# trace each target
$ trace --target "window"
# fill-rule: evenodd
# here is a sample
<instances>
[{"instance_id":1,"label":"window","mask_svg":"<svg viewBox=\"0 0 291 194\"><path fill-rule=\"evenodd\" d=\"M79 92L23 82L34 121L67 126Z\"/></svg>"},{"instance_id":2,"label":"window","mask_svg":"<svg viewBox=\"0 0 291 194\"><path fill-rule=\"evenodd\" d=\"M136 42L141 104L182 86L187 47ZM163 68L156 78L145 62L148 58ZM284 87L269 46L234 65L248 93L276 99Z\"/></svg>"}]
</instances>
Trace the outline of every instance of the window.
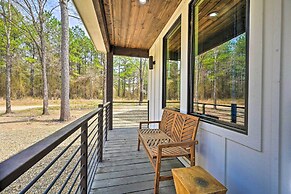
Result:
<instances>
[{"instance_id":1,"label":"window","mask_svg":"<svg viewBox=\"0 0 291 194\"><path fill-rule=\"evenodd\" d=\"M179 18L174 24L169 31L165 36L163 40L163 105L162 103L163 108L177 109L178 111L180 108L180 71L181 63L180 65L181 57L181 19Z\"/></svg>"},{"instance_id":2,"label":"window","mask_svg":"<svg viewBox=\"0 0 291 194\"><path fill-rule=\"evenodd\" d=\"M247 133L247 108L248 86L248 13L248 0L228 1L197 0L191 4L191 11L190 34L189 38L192 43L189 47L190 55L190 66L191 70L190 81L191 87L189 93L192 97L190 100L189 111L196 115L198 115L205 121L220 125L222 125L240 132Z\"/></svg>"}]
</instances>

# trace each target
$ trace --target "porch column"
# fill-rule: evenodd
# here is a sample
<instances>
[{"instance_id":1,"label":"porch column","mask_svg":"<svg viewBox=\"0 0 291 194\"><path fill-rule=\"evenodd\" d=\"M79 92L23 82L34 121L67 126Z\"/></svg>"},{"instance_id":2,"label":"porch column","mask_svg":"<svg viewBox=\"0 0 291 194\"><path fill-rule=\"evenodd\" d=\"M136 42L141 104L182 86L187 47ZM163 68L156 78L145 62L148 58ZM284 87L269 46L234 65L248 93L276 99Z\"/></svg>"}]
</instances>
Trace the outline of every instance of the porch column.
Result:
<instances>
[{"instance_id":1,"label":"porch column","mask_svg":"<svg viewBox=\"0 0 291 194\"><path fill-rule=\"evenodd\" d=\"M106 70L105 93L105 102L111 102L111 104L109 114L109 128L111 131L113 124L112 122L113 118L113 52L108 52L106 56L107 56Z\"/></svg>"}]
</instances>

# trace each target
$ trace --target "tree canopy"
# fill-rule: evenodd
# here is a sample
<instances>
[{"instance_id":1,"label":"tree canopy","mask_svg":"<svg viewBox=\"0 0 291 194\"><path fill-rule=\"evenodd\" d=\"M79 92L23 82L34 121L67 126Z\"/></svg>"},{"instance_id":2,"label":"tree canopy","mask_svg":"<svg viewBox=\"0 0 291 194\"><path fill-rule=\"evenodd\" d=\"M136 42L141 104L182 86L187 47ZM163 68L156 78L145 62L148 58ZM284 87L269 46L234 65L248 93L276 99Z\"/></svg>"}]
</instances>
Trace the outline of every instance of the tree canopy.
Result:
<instances>
[{"instance_id":1,"label":"tree canopy","mask_svg":"<svg viewBox=\"0 0 291 194\"><path fill-rule=\"evenodd\" d=\"M33 21L19 4L15 1L12 6L11 50L12 65L11 94L13 99L29 96L38 97L42 97L43 93L42 86L42 67L40 61L39 49L38 44L40 41L38 35L36 24L37 20ZM70 78L71 91L71 98L102 98L104 67L104 54L95 50L94 46L84 30L78 26L74 26L69 29L70 37L69 44L70 54L69 59L71 80ZM60 45L61 41L61 21L51 12L45 9L44 18L44 37L46 42L45 47L46 51L47 73L49 93L48 94L50 99L60 97L61 85ZM3 39L0 43L0 97L5 98L5 51L6 53L5 28L3 12L1 10L0 30L0 34ZM4 4L5 0L0 2Z\"/></svg>"}]
</instances>

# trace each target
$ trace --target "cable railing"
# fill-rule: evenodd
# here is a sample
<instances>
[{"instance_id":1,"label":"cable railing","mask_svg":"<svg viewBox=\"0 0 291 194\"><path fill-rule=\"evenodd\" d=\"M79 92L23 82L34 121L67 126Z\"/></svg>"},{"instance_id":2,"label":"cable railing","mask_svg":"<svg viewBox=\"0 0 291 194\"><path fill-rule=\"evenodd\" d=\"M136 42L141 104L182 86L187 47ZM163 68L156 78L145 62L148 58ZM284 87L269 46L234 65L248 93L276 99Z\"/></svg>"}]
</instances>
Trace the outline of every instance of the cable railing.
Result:
<instances>
[{"instance_id":1,"label":"cable railing","mask_svg":"<svg viewBox=\"0 0 291 194\"><path fill-rule=\"evenodd\" d=\"M97 109L80 118L44 139L6 160L0 164L0 192L6 188L25 173L29 171L45 158L49 157L50 161L46 160L36 175L34 174L27 184L18 191L20 193L24 193L28 192L33 193L81 193L83 194L88 193L92 185L94 179L94 175L97 169L98 163L102 161L103 155L103 145L107 140L108 130L112 129L112 104L109 102L104 105L100 104ZM40 179L44 178L46 174L50 174L49 178L44 181L46 184L42 183L42 184L39 183ZM50 175L52 168L55 173L51 174ZM35 186L38 190L33 190Z\"/></svg>"}]
</instances>

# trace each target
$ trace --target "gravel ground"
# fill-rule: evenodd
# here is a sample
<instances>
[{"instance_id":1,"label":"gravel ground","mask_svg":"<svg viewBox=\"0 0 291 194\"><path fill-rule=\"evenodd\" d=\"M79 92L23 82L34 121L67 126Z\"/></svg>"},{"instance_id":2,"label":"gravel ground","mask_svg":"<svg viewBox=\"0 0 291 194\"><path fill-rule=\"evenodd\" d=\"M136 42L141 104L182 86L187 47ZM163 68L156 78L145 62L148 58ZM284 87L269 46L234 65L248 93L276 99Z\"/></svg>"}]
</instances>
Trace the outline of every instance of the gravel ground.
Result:
<instances>
[{"instance_id":1,"label":"gravel ground","mask_svg":"<svg viewBox=\"0 0 291 194\"><path fill-rule=\"evenodd\" d=\"M24 149L53 133L74 120L87 113L91 110L71 110L71 119L66 122L58 122L59 114L59 110L50 110L50 115L41 116L41 110L37 109L31 109L28 111L21 111L13 114L0 116L0 162L5 160ZM0 194L10 194L17 193L45 167L58 153L62 151L67 144L71 142L73 136L59 146L52 152L44 158L28 171L8 187ZM45 190L50 182L54 179L57 174L67 161L70 156L80 144L80 140L78 140L63 157L42 177L28 193L38 193ZM55 193L59 189L66 177L67 176L61 176L59 180L49 193ZM79 157L78 157L71 162L71 163L68 167L68 172L75 165ZM76 173L72 176L76 178ZM79 152L76 156L80 156ZM64 174L67 175L66 170ZM72 184L70 181L68 185ZM78 172L77 168L76 172Z\"/></svg>"},{"instance_id":2,"label":"gravel ground","mask_svg":"<svg viewBox=\"0 0 291 194\"><path fill-rule=\"evenodd\" d=\"M59 122L59 111L57 107L53 107L50 111L50 115L41 115L41 108L37 107L27 106L24 107L13 106L16 113L8 115L1 114L1 107L0 110L0 162L5 160L24 149L53 133L69 123L92 110L93 109L75 110L71 110L71 119L66 122ZM134 126L138 126L138 121L147 119L147 105L139 106L133 106L132 104L122 105L116 104L118 105L114 105L114 127ZM23 175L8 187L0 194L11 194L18 193L51 161L53 160L55 156L63 150L65 146L69 144L73 137L72 137L60 145ZM80 144L80 140L78 140L55 165L49 170L44 175L27 193L41 193L45 190L68 160L72 154ZM57 193L66 179L70 171L74 166L79 158L80 157L76 157L70 164L67 169L59 179L49 193ZM77 168L75 173L72 175L73 179L77 176L78 168ZM71 186L73 180L72 180L66 185ZM64 191L69 190L66 187ZM135 118L131 116L135 114ZM79 152L77 156L80 156Z\"/></svg>"}]
</instances>

